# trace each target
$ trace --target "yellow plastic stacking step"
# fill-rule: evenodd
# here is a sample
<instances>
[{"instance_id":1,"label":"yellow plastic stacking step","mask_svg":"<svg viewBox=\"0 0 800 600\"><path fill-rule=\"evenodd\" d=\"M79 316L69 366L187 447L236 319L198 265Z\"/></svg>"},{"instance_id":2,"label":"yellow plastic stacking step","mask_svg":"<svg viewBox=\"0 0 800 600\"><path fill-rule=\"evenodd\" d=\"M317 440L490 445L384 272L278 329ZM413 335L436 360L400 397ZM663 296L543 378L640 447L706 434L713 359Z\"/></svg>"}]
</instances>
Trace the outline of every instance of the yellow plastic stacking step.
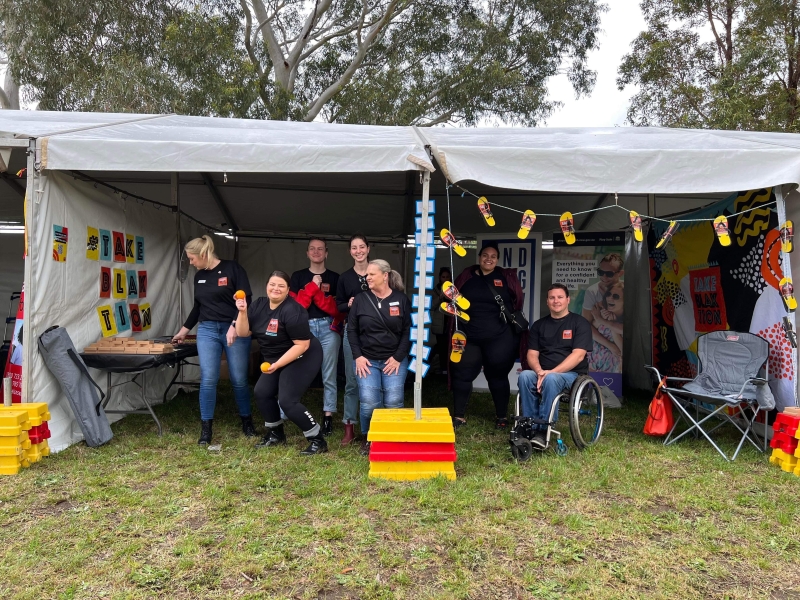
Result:
<instances>
[{"instance_id":1,"label":"yellow plastic stacking step","mask_svg":"<svg viewBox=\"0 0 800 600\"><path fill-rule=\"evenodd\" d=\"M435 477L441 475L451 480L456 480L456 474L453 462L429 462L419 461L417 462L371 462L370 465L369 477L396 480L416 480Z\"/></svg>"},{"instance_id":2,"label":"yellow plastic stacking step","mask_svg":"<svg viewBox=\"0 0 800 600\"><path fill-rule=\"evenodd\" d=\"M37 462L41 460L43 456L42 455L38 444L32 444L30 448L26 450L26 456L29 462L33 463Z\"/></svg>"},{"instance_id":3,"label":"yellow plastic stacking step","mask_svg":"<svg viewBox=\"0 0 800 600\"><path fill-rule=\"evenodd\" d=\"M23 411L27 412L29 421L32 427L41 425L43 421L49 421L51 417L49 412L47 403L41 402L36 403L22 403L14 404L10 407L0 406L0 419L5 411Z\"/></svg>"},{"instance_id":4,"label":"yellow plastic stacking step","mask_svg":"<svg viewBox=\"0 0 800 600\"><path fill-rule=\"evenodd\" d=\"M790 454L788 454L777 448L772 450L773 451L770 457L770 463L778 465L783 470L787 472L794 472L794 471L798 464L798 458Z\"/></svg>"},{"instance_id":5,"label":"yellow plastic stacking step","mask_svg":"<svg viewBox=\"0 0 800 600\"><path fill-rule=\"evenodd\" d=\"M37 445L41 454L43 457L48 456L49 456L50 452L49 445L47 441L48 440L44 440L38 444Z\"/></svg>"},{"instance_id":6,"label":"yellow plastic stacking step","mask_svg":"<svg viewBox=\"0 0 800 600\"><path fill-rule=\"evenodd\" d=\"M368 441L403 442L444 442L451 443L455 441L455 436L450 415L447 408L422 408L422 420L415 420L415 414L413 409L376 409L373 414L368 435Z\"/></svg>"},{"instance_id":7,"label":"yellow plastic stacking step","mask_svg":"<svg viewBox=\"0 0 800 600\"><path fill-rule=\"evenodd\" d=\"M32 425L30 424L28 412L23 410L4 410L0 412L0 429L10 429L17 428L26 431L30 429Z\"/></svg>"},{"instance_id":8,"label":"yellow plastic stacking step","mask_svg":"<svg viewBox=\"0 0 800 600\"><path fill-rule=\"evenodd\" d=\"M19 443L18 439L14 438L17 442L16 445L0 445L0 457L13 456L19 456L25 454L25 450Z\"/></svg>"},{"instance_id":9,"label":"yellow plastic stacking step","mask_svg":"<svg viewBox=\"0 0 800 600\"><path fill-rule=\"evenodd\" d=\"M19 456L0 456L0 467L4 467L23 466L27 467L29 463L28 459L21 455Z\"/></svg>"},{"instance_id":10,"label":"yellow plastic stacking step","mask_svg":"<svg viewBox=\"0 0 800 600\"><path fill-rule=\"evenodd\" d=\"M18 474L20 469L22 468L22 464L18 464L14 466L0 466L0 475L14 475Z\"/></svg>"}]
</instances>

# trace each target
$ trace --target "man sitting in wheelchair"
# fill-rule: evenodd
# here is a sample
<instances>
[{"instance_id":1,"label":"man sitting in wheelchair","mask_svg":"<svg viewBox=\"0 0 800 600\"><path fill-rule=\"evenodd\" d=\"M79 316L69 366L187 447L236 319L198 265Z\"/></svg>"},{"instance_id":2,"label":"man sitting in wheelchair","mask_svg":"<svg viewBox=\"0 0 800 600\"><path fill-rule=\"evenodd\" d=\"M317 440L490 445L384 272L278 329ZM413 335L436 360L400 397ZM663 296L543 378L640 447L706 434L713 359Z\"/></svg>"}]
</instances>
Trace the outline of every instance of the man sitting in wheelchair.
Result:
<instances>
[{"instance_id":1,"label":"man sitting in wheelchair","mask_svg":"<svg viewBox=\"0 0 800 600\"><path fill-rule=\"evenodd\" d=\"M588 373L588 354L593 347L591 324L582 316L569 311L569 289L561 284L552 284L547 293L547 304L550 314L534 322L530 329L527 358L531 370L521 371L518 382L521 405L521 416L533 418L531 443L534 448L545 449L548 441L547 434L554 400L565 390L569 390L578 377ZM556 405L552 420L557 421L558 409Z\"/></svg>"}]
</instances>

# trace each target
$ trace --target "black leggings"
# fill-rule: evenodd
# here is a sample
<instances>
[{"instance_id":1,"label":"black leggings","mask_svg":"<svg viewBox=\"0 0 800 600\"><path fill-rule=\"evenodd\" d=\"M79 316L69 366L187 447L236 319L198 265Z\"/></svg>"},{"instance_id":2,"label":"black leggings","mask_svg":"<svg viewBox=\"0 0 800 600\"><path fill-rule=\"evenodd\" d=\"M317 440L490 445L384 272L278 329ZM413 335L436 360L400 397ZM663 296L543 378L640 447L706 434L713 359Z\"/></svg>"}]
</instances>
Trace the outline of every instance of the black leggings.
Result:
<instances>
[{"instance_id":1,"label":"black leggings","mask_svg":"<svg viewBox=\"0 0 800 600\"><path fill-rule=\"evenodd\" d=\"M473 387L472 383L479 374L482 366L493 399L497 418L506 418L510 394L510 386L508 375L518 357L519 339L509 326L501 336L483 340L474 340L468 337L466 347L459 363L450 362L451 383L454 401L454 417L464 418L468 401Z\"/></svg>"},{"instance_id":2,"label":"black leggings","mask_svg":"<svg viewBox=\"0 0 800 600\"><path fill-rule=\"evenodd\" d=\"M312 437L318 435L320 427L300 400L320 370L322 361L322 349L319 340L312 336L309 348L302 356L290 364L271 374L261 374L254 388L255 401L265 421L265 425L270 428L278 426L281 422L280 410L282 409L286 416L301 429L306 437Z\"/></svg>"}]
</instances>

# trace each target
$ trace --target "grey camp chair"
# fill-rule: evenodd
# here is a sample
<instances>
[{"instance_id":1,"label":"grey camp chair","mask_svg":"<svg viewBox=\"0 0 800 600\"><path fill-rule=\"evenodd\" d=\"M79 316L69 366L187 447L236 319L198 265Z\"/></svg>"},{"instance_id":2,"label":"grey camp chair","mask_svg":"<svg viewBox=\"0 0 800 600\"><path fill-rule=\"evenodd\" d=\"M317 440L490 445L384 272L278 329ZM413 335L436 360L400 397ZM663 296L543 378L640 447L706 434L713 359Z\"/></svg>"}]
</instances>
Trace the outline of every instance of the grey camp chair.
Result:
<instances>
[{"instance_id":1,"label":"grey camp chair","mask_svg":"<svg viewBox=\"0 0 800 600\"><path fill-rule=\"evenodd\" d=\"M774 408L774 400L765 377L768 372L769 342L754 334L729 331L714 331L698 338L699 375L694 379L667 377L666 385L662 390L668 394L678 412L675 424L663 443L668 446L691 432L704 436L726 460L735 460L745 441L749 441L759 451L766 451L767 440L758 435L753 426L759 411ZM712 438L712 433L724 424L731 424L743 435L730 459ZM655 367L646 366L660 383L662 376ZM678 426L683 420L689 427L676 436ZM675 382L686 382L682 388L672 387ZM758 377L763 367L765 378ZM735 407L738 411L727 411Z\"/></svg>"}]
</instances>

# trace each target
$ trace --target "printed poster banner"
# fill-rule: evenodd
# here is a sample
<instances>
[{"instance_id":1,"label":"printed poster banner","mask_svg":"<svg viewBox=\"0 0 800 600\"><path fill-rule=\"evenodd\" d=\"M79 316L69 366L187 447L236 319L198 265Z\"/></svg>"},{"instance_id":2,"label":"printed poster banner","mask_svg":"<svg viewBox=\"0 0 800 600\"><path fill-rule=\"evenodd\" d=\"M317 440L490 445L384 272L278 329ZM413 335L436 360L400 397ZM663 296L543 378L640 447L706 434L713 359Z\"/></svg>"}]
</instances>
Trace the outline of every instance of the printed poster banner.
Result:
<instances>
[{"instance_id":1,"label":"printed poster banner","mask_svg":"<svg viewBox=\"0 0 800 600\"><path fill-rule=\"evenodd\" d=\"M770 342L769 381L779 410L794 405L794 367L791 347L783 333L782 318L787 314L779 291L779 283L783 276L778 217L775 206L768 206L776 199L770 188L736 194L683 218L713 218L719 215L728 215L732 244L726 248L721 245L710 222L682 223L670 241L658 251L655 246L668 224L655 221L648 239L652 281L654 361L663 375L693 377L697 374L697 338L708 331L727 330L756 333ZM734 217L729 216L748 209L755 209Z\"/></svg>"},{"instance_id":2,"label":"printed poster banner","mask_svg":"<svg viewBox=\"0 0 800 600\"><path fill-rule=\"evenodd\" d=\"M478 262L477 252L485 241L493 241L498 244L499 252L498 267L515 271L523 291L524 298L523 311L525 315L531 323L539 318L540 309L539 304L541 285L540 279L541 267L541 248L542 234L537 232L531 232L525 240L518 239L516 231L511 233L490 234L478 236L475 262ZM509 375L512 392L516 393L518 389L517 381L521 367L518 360ZM482 371L473 383L474 389L484 391L488 390L488 385Z\"/></svg>"},{"instance_id":3,"label":"printed poster banner","mask_svg":"<svg viewBox=\"0 0 800 600\"><path fill-rule=\"evenodd\" d=\"M67 257L68 239L68 229L69 228L53 224L53 260L57 262L66 262Z\"/></svg>"},{"instance_id":4,"label":"printed poster banner","mask_svg":"<svg viewBox=\"0 0 800 600\"><path fill-rule=\"evenodd\" d=\"M624 295L624 264L625 258L624 231L608 232L575 232L575 244L567 245L563 235L559 233L553 235L553 283L563 283L570 291L569 310L585 317L592 325L593 349L589 356L589 373L598 383L607 387L618 397L622 397L622 366Z\"/></svg>"},{"instance_id":5,"label":"printed poster banner","mask_svg":"<svg viewBox=\"0 0 800 600\"><path fill-rule=\"evenodd\" d=\"M95 228L87 226L86 256L87 259L97 261L99 260L99 230Z\"/></svg>"},{"instance_id":6,"label":"printed poster banner","mask_svg":"<svg viewBox=\"0 0 800 600\"><path fill-rule=\"evenodd\" d=\"M110 337L116 335L118 332L113 310L111 305L104 305L97 307L97 312L101 330L103 337Z\"/></svg>"}]
</instances>

